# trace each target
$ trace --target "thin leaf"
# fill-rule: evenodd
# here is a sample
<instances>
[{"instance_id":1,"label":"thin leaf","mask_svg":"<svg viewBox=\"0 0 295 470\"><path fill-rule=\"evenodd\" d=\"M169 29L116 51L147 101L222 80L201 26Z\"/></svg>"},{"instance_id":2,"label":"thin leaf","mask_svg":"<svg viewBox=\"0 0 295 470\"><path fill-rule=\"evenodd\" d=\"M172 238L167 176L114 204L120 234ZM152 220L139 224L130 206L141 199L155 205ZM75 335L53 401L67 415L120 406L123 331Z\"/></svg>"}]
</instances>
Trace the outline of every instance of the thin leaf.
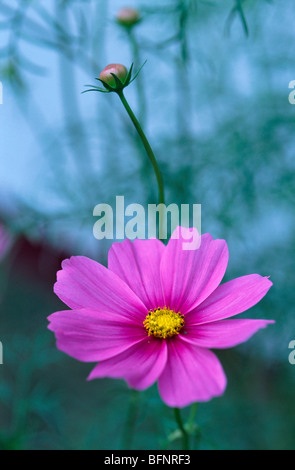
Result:
<instances>
[{"instance_id":1,"label":"thin leaf","mask_svg":"<svg viewBox=\"0 0 295 470\"><path fill-rule=\"evenodd\" d=\"M136 79L143 68L146 64L147 62L147 60L146 60L134 76L130 82L131 83Z\"/></svg>"},{"instance_id":2,"label":"thin leaf","mask_svg":"<svg viewBox=\"0 0 295 470\"><path fill-rule=\"evenodd\" d=\"M242 1L240 0L236 0L236 9L238 14L239 14L244 30L247 37L249 37L249 30L244 12L242 5Z\"/></svg>"},{"instance_id":3,"label":"thin leaf","mask_svg":"<svg viewBox=\"0 0 295 470\"><path fill-rule=\"evenodd\" d=\"M82 94L95 91L98 92L107 93L111 93L107 90L104 90L100 88L92 88L94 89L89 89L82 92L80 93Z\"/></svg>"}]
</instances>

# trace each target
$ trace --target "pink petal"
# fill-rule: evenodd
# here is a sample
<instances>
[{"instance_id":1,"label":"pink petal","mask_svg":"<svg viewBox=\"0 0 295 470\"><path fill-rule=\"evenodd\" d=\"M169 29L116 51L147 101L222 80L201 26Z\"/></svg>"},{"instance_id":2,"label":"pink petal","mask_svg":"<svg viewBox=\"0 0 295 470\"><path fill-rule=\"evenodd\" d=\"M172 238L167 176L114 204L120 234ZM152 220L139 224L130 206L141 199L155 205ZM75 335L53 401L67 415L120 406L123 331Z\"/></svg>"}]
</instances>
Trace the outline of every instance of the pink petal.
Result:
<instances>
[{"instance_id":1,"label":"pink petal","mask_svg":"<svg viewBox=\"0 0 295 470\"><path fill-rule=\"evenodd\" d=\"M228 262L228 249L225 240L215 240L208 234L201 236L201 245L197 250L187 251L183 250L183 244L193 232L197 235L196 229L183 229L185 238L173 239L178 230L173 234L166 248L162 259L161 268L161 275L166 304L176 311L180 311L184 314L193 309L208 297L217 287L220 283L225 273Z\"/></svg>"},{"instance_id":2,"label":"pink petal","mask_svg":"<svg viewBox=\"0 0 295 470\"><path fill-rule=\"evenodd\" d=\"M183 341L194 344L197 346L205 348L218 348L220 349L233 347L248 340L252 336L261 328L265 328L270 324L274 324L274 321L256 320L249 320L239 319L237 320L227 320L200 325L190 326L186 327L186 335L180 335Z\"/></svg>"},{"instance_id":3,"label":"pink petal","mask_svg":"<svg viewBox=\"0 0 295 470\"><path fill-rule=\"evenodd\" d=\"M86 257L74 257L62 263L62 270L57 273L57 282L54 287L54 291L64 303L73 309L78 309L88 308L100 311L105 310L111 312L117 313L128 318L133 317L141 324L145 317L146 313L146 308L142 302L118 276L100 264Z\"/></svg>"},{"instance_id":4,"label":"pink petal","mask_svg":"<svg viewBox=\"0 0 295 470\"><path fill-rule=\"evenodd\" d=\"M73 357L78 360L85 362L95 362L109 358L122 352L146 338L146 332L144 328L117 314L106 312L99 312L88 309L84 310L75 310L61 311L53 314L47 319L51 322L48 328L56 334L57 344L58 349Z\"/></svg>"},{"instance_id":5,"label":"pink petal","mask_svg":"<svg viewBox=\"0 0 295 470\"><path fill-rule=\"evenodd\" d=\"M167 348L166 341L162 341L154 338L146 338L146 340L136 345L119 355L104 361L97 365L90 375L88 380L106 377L115 378L120 378L125 379L130 387L139 390L143 390L155 383L161 374L165 366L167 359Z\"/></svg>"},{"instance_id":6,"label":"pink petal","mask_svg":"<svg viewBox=\"0 0 295 470\"><path fill-rule=\"evenodd\" d=\"M205 402L224 393L226 386L226 377L219 361L215 355L211 351L197 347L191 344L185 343L179 338L168 342L168 360L165 368L159 379L159 392L163 401L170 407L184 407L196 402Z\"/></svg>"},{"instance_id":7,"label":"pink petal","mask_svg":"<svg viewBox=\"0 0 295 470\"><path fill-rule=\"evenodd\" d=\"M148 309L151 309L164 306L163 294L160 279L160 262L165 249L164 244L158 240L136 240L132 243L130 240L126 240L122 243L114 243L109 252L108 265L109 269L119 276L136 294L142 301Z\"/></svg>"},{"instance_id":8,"label":"pink petal","mask_svg":"<svg viewBox=\"0 0 295 470\"><path fill-rule=\"evenodd\" d=\"M219 286L203 303L187 315L186 319L187 325L200 324L212 322L225 319L241 313L247 310L259 302L266 294L272 285L272 283L268 278L255 274L235 279Z\"/></svg>"}]
</instances>

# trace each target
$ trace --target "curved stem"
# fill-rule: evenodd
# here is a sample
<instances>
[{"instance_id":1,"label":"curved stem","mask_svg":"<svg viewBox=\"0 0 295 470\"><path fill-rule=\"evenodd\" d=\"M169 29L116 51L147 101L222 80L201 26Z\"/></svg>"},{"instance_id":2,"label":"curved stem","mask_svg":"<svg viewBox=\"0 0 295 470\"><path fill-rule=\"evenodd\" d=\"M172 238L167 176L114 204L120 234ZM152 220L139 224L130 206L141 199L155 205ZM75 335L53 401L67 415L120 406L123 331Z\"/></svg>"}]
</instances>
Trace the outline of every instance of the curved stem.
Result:
<instances>
[{"instance_id":1,"label":"curved stem","mask_svg":"<svg viewBox=\"0 0 295 470\"><path fill-rule=\"evenodd\" d=\"M182 435L182 450L189 450L189 436L184 426L179 408L174 408L174 413L176 422L180 431Z\"/></svg>"},{"instance_id":2,"label":"curved stem","mask_svg":"<svg viewBox=\"0 0 295 470\"><path fill-rule=\"evenodd\" d=\"M131 108L124 95L123 91L118 91L118 95L130 118L135 127L144 146L148 156L151 162L156 176L158 187L159 196L158 199L159 204L165 204L164 191L164 185L162 175L157 161L153 151L145 134L138 120L134 114Z\"/></svg>"}]
</instances>

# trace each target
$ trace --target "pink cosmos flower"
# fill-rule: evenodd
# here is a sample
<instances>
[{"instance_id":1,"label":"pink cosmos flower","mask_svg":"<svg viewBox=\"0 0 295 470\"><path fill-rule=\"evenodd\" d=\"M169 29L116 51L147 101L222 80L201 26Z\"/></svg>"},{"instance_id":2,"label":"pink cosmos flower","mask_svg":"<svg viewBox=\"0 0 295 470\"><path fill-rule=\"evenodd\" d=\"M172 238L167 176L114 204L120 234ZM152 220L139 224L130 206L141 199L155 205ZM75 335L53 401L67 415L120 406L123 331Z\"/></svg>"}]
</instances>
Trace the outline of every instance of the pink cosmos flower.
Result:
<instances>
[{"instance_id":1,"label":"pink cosmos flower","mask_svg":"<svg viewBox=\"0 0 295 470\"><path fill-rule=\"evenodd\" d=\"M106 377L125 379L130 387L139 390L145 390L157 381L161 398L169 407L183 407L195 402L207 401L224 393L226 386L226 376L218 359L210 349L227 348L235 346L249 339L255 332L273 322L264 320L228 319L252 307L263 298L272 285L269 279L256 274L244 276L220 285L228 264L228 249L225 240L215 240L208 234L202 235L200 249L193 251L183 251L183 241L187 241L193 229L182 229L178 240L174 235L166 246L158 240L139 240L114 243L109 251L108 269L94 261L84 257L73 257L63 262L62 270L58 272L55 293L72 309L55 313L49 317L49 327L56 335L58 349L83 362L99 362L89 376L89 380Z\"/></svg>"}]
</instances>

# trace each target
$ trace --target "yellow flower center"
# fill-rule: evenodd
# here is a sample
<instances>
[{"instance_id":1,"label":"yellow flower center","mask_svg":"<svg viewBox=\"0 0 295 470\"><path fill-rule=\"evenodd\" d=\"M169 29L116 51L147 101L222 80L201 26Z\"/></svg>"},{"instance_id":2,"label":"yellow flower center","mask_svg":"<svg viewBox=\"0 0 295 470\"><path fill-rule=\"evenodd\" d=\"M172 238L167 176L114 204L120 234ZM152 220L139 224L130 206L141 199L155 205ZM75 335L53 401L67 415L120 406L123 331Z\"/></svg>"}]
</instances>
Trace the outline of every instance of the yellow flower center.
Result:
<instances>
[{"instance_id":1,"label":"yellow flower center","mask_svg":"<svg viewBox=\"0 0 295 470\"><path fill-rule=\"evenodd\" d=\"M164 309L159 308L151 311L150 310L143 323L147 331L149 336L156 336L154 337L165 339L173 336L179 334L184 325L184 316L169 309L165 307Z\"/></svg>"}]
</instances>

